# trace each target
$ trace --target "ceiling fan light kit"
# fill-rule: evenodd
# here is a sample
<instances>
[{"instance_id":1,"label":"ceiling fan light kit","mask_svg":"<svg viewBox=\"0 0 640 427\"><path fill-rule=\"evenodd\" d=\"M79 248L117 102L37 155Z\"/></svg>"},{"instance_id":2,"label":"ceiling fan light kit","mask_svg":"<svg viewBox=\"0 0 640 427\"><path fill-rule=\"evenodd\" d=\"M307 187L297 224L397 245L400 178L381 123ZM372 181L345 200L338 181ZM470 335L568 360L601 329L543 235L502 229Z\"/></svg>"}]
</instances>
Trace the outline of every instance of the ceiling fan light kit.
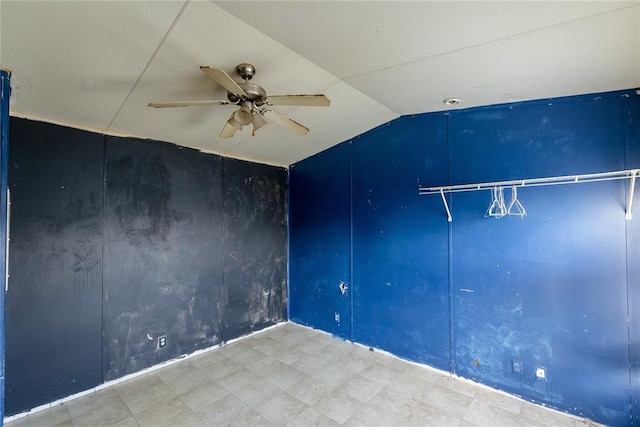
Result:
<instances>
[{"instance_id":1,"label":"ceiling fan light kit","mask_svg":"<svg viewBox=\"0 0 640 427\"><path fill-rule=\"evenodd\" d=\"M241 106L228 119L219 136L223 138L232 138L236 131L241 131L243 127L252 124L253 128L252 135L269 123L265 117L299 135L303 135L309 132L308 128L269 107L276 105L297 106L330 106L330 101L324 94L302 95L281 95L267 96L266 91L261 87L248 81L254 77L256 71L254 65L247 63L242 63L235 67L236 73L243 79L244 83L237 83L223 69L216 69L204 65L199 68L227 90L227 100L213 100L170 102L152 102L147 105L154 108L181 107L200 105L224 105L233 104Z\"/></svg>"}]
</instances>

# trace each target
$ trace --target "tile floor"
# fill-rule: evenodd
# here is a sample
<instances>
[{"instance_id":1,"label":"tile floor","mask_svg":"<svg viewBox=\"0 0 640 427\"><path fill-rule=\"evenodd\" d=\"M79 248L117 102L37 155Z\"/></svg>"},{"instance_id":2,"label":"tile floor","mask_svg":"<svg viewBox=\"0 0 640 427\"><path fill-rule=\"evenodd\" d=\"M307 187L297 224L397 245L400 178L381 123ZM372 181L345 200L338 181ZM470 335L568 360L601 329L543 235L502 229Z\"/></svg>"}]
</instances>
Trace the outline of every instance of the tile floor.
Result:
<instances>
[{"instance_id":1,"label":"tile floor","mask_svg":"<svg viewBox=\"0 0 640 427\"><path fill-rule=\"evenodd\" d=\"M8 423L8 427L31 426L154 426L337 426L577 426L591 423L539 407L383 354L333 338L321 332L288 323L253 336L161 368L129 380Z\"/></svg>"}]
</instances>

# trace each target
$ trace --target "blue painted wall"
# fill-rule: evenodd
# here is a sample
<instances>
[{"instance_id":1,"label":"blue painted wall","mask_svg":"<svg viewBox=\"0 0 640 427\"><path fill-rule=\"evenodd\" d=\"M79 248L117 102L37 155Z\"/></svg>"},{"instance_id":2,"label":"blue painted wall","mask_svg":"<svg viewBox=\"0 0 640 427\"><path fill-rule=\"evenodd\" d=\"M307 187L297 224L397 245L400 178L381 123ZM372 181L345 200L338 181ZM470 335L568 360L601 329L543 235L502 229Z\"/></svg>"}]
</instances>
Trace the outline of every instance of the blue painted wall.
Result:
<instances>
[{"instance_id":1,"label":"blue painted wall","mask_svg":"<svg viewBox=\"0 0 640 427\"><path fill-rule=\"evenodd\" d=\"M640 425L640 220L640 213L635 208L635 219L627 222L627 258L628 280L628 310L629 316L630 364L631 398L633 420L636 425ZM632 165L640 165L640 96L630 96L629 126L627 156L627 164ZM639 200L636 196L635 203Z\"/></svg>"},{"instance_id":2,"label":"blue painted wall","mask_svg":"<svg viewBox=\"0 0 640 427\"><path fill-rule=\"evenodd\" d=\"M289 220L290 230L297 230L290 242L289 281L289 293L297 296L289 302L289 318L298 323L322 329L344 339L351 339L351 321L352 299L350 260L350 144L342 144L317 155L310 161L290 167L290 186L289 193L290 203ZM340 283L346 283L348 287L344 295L340 289Z\"/></svg>"},{"instance_id":3,"label":"blue painted wall","mask_svg":"<svg viewBox=\"0 0 640 427\"><path fill-rule=\"evenodd\" d=\"M429 222L424 215L440 215L441 201L436 198L416 197L417 177L426 182L441 182L447 180L447 117L440 114L401 118L389 126L382 126L354 141L352 146L353 166L353 236L354 340L378 348L383 348L397 355L444 369L449 368L449 330L448 265L448 225L446 221Z\"/></svg>"},{"instance_id":4,"label":"blue painted wall","mask_svg":"<svg viewBox=\"0 0 640 427\"><path fill-rule=\"evenodd\" d=\"M453 194L452 254L454 367L457 374L566 410L602 421L620 423L629 419L629 387L626 303L625 181L612 181L588 184L519 189L518 195L528 212L528 217L484 218L483 214L491 201L488 192ZM619 93L592 97L583 97L469 110L452 114L450 140L452 181L461 183L586 173L625 169L626 118L630 99ZM535 366L546 367L548 381L535 379ZM512 359L522 362L522 374L512 374Z\"/></svg>"},{"instance_id":5,"label":"blue painted wall","mask_svg":"<svg viewBox=\"0 0 640 427\"><path fill-rule=\"evenodd\" d=\"M489 191L448 195L454 223L448 223L439 195L417 196L418 181L425 186L601 172L640 167L639 97L633 90L403 117L292 166L290 178L290 299L292 320L336 333L329 308L336 296L323 296L321 277L339 276L351 268L352 339L415 361L422 362L553 407L609 424L626 425L638 420L640 393L640 338L640 287L639 212L634 221L625 221L624 213L628 182L620 181L520 189L517 195L529 213L526 217L484 218L491 199ZM341 164L342 187L336 193L325 183L332 164ZM321 261L334 253L343 253L339 266ZM535 367L547 368L547 381L535 379ZM512 360L521 362L522 373L512 373ZM309 267L319 262L324 268Z\"/></svg>"}]
</instances>

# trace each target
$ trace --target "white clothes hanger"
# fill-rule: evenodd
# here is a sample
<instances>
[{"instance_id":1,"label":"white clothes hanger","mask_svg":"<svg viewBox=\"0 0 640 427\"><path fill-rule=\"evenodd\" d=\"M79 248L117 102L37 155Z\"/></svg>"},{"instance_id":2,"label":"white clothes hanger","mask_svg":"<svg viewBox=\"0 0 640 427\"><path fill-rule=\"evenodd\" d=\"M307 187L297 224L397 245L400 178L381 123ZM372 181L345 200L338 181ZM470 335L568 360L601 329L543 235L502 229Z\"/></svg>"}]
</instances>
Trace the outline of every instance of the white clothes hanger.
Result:
<instances>
[{"instance_id":1,"label":"white clothes hanger","mask_svg":"<svg viewBox=\"0 0 640 427\"><path fill-rule=\"evenodd\" d=\"M507 209L507 214L513 216L519 216L522 218L526 215L526 211L524 207L518 199L517 196L517 188L514 184L512 187L512 197Z\"/></svg>"}]
</instances>

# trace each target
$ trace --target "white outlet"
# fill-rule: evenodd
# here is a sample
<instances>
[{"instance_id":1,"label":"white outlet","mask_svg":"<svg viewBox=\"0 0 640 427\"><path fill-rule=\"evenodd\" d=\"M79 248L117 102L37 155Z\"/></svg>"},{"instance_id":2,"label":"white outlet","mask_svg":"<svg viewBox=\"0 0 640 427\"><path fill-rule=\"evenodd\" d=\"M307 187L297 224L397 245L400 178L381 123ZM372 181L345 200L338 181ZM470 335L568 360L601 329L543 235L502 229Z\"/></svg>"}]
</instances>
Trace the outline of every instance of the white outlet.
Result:
<instances>
[{"instance_id":1,"label":"white outlet","mask_svg":"<svg viewBox=\"0 0 640 427\"><path fill-rule=\"evenodd\" d=\"M336 312L335 314L334 312L334 319L336 322L340 323L340 314Z\"/></svg>"},{"instance_id":2,"label":"white outlet","mask_svg":"<svg viewBox=\"0 0 640 427\"><path fill-rule=\"evenodd\" d=\"M512 372L515 374L521 374L522 372L522 366L521 362L517 359L512 359Z\"/></svg>"},{"instance_id":3,"label":"white outlet","mask_svg":"<svg viewBox=\"0 0 640 427\"><path fill-rule=\"evenodd\" d=\"M162 348L166 346L167 342L167 336L165 335L158 337L158 348Z\"/></svg>"},{"instance_id":4,"label":"white outlet","mask_svg":"<svg viewBox=\"0 0 640 427\"><path fill-rule=\"evenodd\" d=\"M546 369L543 367L536 367L535 374L536 378L540 380L546 380Z\"/></svg>"}]
</instances>

